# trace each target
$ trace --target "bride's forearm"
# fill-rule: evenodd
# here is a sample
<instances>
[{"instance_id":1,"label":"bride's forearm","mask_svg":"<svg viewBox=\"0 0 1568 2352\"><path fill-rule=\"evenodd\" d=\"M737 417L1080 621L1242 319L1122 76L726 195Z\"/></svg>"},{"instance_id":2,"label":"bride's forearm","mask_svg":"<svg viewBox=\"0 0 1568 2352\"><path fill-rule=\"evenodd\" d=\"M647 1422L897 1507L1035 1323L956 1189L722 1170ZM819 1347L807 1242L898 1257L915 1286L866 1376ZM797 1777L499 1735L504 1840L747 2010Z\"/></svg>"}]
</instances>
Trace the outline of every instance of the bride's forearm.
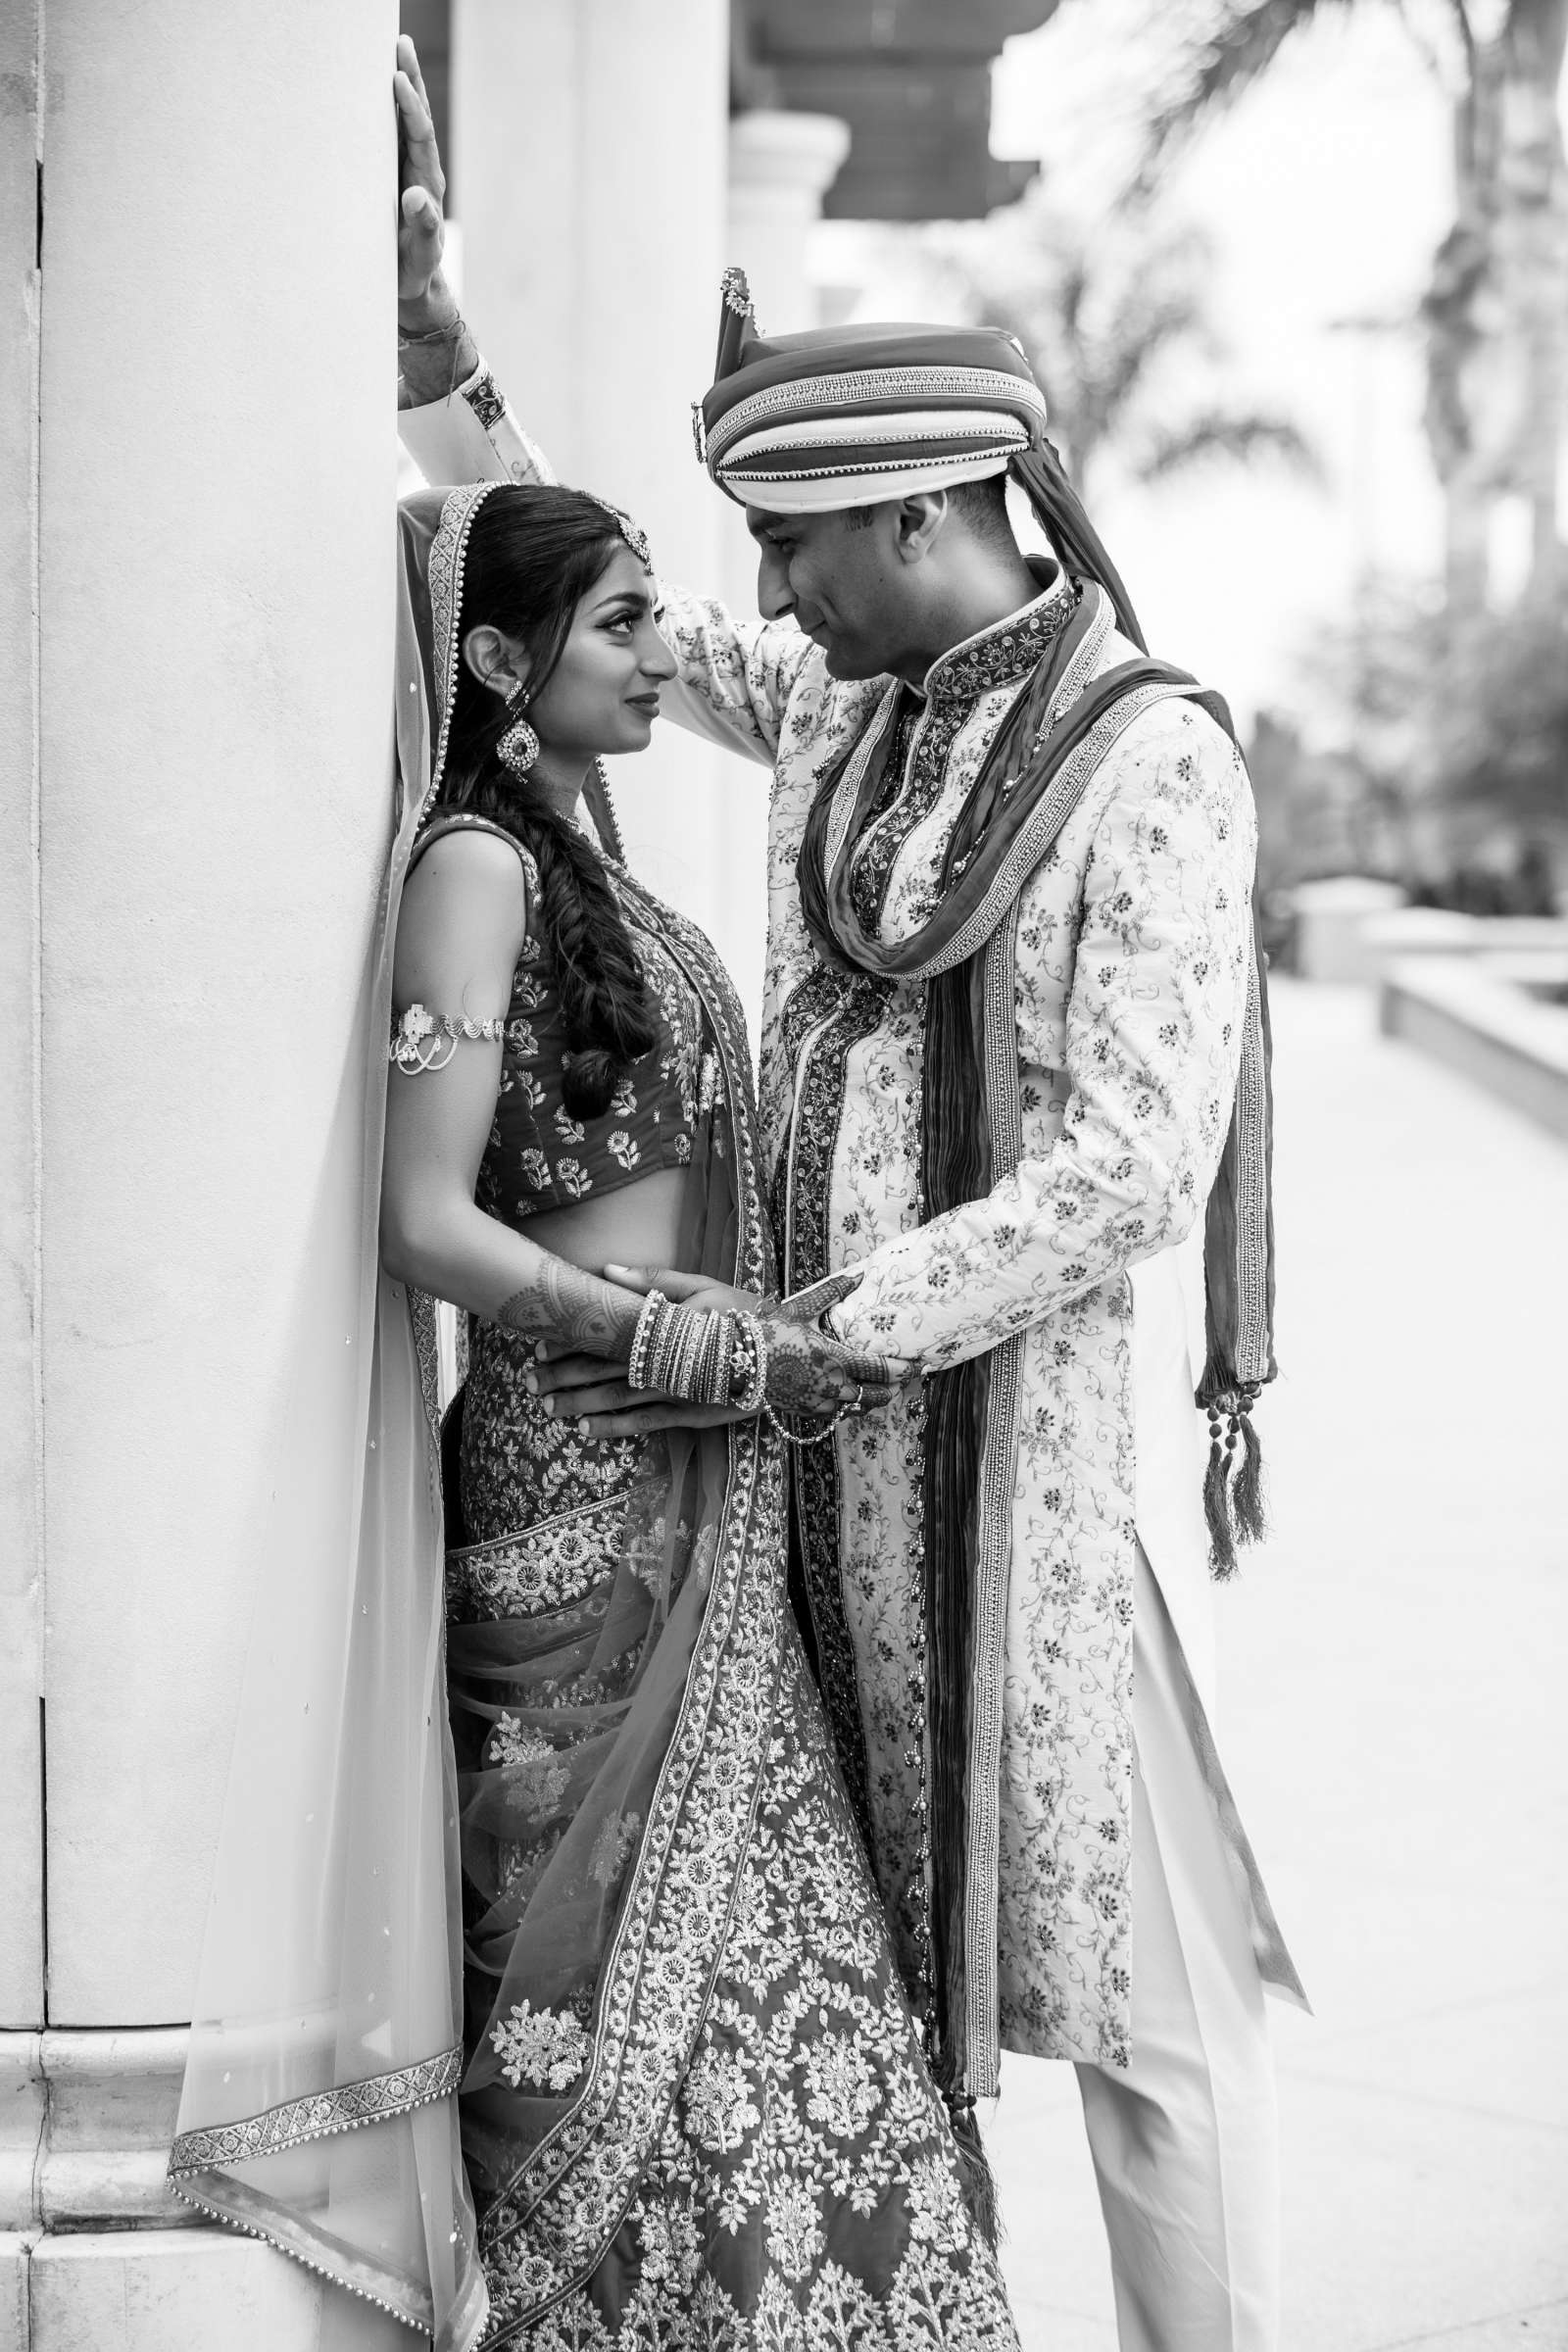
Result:
<instances>
[{"instance_id":1,"label":"bride's forearm","mask_svg":"<svg viewBox=\"0 0 1568 2352\"><path fill-rule=\"evenodd\" d=\"M594 1354L613 1362L625 1362L644 1300L639 1293L611 1284L528 1241L467 1202L463 1212L421 1224L416 1232L394 1232L383 1225L382 1263L394 1278L559 1348Z\"/></svg>"},{"instance_id":2,"label":"bride's forearm","mask_svg":"<svg viewBox=\"0 0 1568 2352\"><path fill-rule=\"evenodd\" d=\"M563 1259L538 1250L538 1264L526 1281L500 1305L493 1319L511 1328L612 1361L625 1361L644 1302L636 1293L620 1290Z\"/></svg>"}]
</instances>

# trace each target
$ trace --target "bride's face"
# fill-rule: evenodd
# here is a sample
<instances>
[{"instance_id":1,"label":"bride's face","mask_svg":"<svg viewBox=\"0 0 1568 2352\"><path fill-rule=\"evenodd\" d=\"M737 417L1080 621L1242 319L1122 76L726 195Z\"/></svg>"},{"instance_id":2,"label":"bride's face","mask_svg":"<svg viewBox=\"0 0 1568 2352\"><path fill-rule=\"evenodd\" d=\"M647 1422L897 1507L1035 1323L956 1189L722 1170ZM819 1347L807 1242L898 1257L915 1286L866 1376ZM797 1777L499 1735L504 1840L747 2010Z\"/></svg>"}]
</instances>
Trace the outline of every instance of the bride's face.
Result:
<instances>
[{"instance_id":1,"label":"bride's face","mask_svg":"<svg viewBox=\"0 0 1568 2352\"><path fill-rule=\"evenodd\" d=\"M654 619L654 582L629 549L620 549L579 604L561 660L526 713L544 746L563 754L590 756L639 751L647 746L659 709L660 688L675 674L675 662Z\"/></svg>"}]
</instances>

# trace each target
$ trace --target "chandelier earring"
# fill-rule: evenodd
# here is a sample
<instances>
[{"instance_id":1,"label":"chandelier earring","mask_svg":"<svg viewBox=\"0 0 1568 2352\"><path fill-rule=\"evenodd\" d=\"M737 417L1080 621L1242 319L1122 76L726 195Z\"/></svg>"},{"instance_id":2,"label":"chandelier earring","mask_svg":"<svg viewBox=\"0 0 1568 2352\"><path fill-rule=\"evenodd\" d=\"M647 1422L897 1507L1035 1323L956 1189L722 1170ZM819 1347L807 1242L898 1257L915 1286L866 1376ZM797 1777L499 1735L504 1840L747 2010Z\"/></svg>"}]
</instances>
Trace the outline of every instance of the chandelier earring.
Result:
<instances>
[{"instance_id":1,"label":"chandelier earring","mask_svg":"<svg viewBox=\"0 0 1568 2352\"><path fill-rule=\"evenodd\" d=\"M537 734L524 715L531 698L527 684L519 684L507 699L506 711L511 722L499 740L498 756L509 771L520 781L527 775L540 756L541 745Z\"/></svg>"}]
</instances>

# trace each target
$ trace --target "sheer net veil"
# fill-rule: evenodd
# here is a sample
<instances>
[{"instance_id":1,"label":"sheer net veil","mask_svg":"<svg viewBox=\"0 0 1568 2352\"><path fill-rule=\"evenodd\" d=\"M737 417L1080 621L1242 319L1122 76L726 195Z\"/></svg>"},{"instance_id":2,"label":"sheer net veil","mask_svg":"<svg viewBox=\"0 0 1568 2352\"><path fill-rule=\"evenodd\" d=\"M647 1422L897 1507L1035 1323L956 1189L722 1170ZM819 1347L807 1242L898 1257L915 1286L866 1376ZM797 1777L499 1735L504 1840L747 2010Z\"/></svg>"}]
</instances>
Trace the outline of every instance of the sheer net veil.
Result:
<instances>
[{"instance_id":1,"label":"sheer net veil","mask_svg":"<svg viewBox=\"0 0 1568 2352\"><path fill-rule=\"evenodd\" d=\"M444 565L465 533L474 494L427 492L401 509L392 837L319 1181L313 1240L291 1310L292 1393L254 1530L254 1613L171 2174L176 2191L213 2216L269 2239L351 2292L322 2295L319 2347L406 2346L418 2329L442 2352L466 2352L483 2330L487 2304L459 2143L456 2091L462 2068L461 1953L456 1779L446 1711L441 1520L433 1412L434 1337L429 1309L379 1270L378 1212L395 920L413 843L435 785L449 691L435 638Z\"/></svg>"}]
</instances>

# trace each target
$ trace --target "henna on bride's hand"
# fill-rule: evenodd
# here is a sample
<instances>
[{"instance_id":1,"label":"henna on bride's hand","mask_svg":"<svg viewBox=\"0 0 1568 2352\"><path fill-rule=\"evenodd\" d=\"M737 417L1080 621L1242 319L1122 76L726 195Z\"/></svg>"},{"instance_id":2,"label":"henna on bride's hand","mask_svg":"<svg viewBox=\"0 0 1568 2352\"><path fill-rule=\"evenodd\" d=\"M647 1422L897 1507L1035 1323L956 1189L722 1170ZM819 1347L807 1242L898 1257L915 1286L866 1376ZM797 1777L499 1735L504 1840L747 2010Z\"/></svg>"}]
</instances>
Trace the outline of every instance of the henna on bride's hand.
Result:
<instances>
[{"instance_id":1,"label":"henna on bride's hand","mask_svg":"<svg viewBox=\"0 0 1568 2352\"><path fill-rule=\"evenodd\" d=\"M545 1256L536 1274L501 1305L495 1319L512 1329L567 1343L572 1348L613 1360L626 1360L644 1299L634 1292L621 1292L564 1260Z\"/></svg>"}]
</instances>

